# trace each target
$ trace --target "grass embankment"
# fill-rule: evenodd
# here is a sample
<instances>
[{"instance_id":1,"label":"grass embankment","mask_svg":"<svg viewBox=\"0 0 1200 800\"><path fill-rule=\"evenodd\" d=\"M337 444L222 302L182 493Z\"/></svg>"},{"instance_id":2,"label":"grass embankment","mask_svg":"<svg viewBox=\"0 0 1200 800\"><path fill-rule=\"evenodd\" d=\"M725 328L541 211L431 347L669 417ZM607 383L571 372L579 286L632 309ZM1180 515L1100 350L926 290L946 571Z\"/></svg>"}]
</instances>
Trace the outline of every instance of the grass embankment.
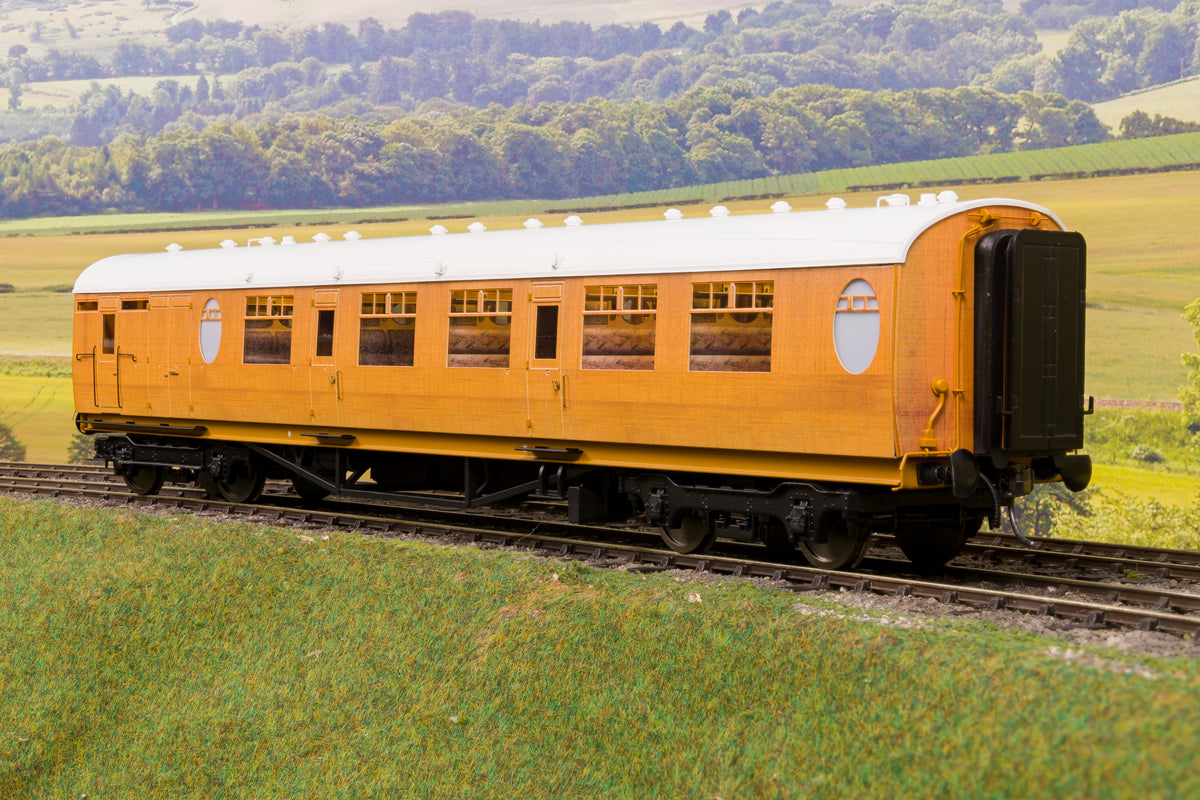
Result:
<instances>
[{"instance_id":1,"label":"grass embankment","mask_svg":"<svg viewBox=\"0 0 1200 800\"><path fill-rule=\"evenodd\" d=\"M66 461L68 447L75 432L73 424L74 406L70 376L71 361L59 358L0 358L0 422L9 427L26 450L26 459L33 462L61 463Z\"/></svg>"},{"instance_id":2,"label":"grass embankment","mask_svg":"<svg viewBox=\"0 0 1200 800\"><path fill-rule=\"evenodd\" d=\"M796 596L733 582L704 584L602 571L519 555L222 524L0 500L0 796L28 798L399 797L1092 797L1182 797L1200 792L1193 751L1200 729L1200 661L1143 658L1137 663L1155 678L1064 661L1048 640L973 623L935 623L917 630L798 612ZM1131 657L1104 655L1128 667Z\"/></svg>"}]
</instances>

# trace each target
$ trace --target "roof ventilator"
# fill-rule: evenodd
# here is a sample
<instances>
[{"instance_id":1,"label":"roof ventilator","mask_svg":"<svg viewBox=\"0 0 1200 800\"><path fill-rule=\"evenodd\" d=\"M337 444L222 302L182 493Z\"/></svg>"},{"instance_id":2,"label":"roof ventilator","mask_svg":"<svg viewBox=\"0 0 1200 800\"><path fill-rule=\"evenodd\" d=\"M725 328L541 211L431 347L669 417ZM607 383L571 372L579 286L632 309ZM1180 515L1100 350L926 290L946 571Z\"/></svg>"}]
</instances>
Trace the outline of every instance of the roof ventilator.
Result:
<instances>
[{"instance_id":1,"label":"roof ventilator","mask_svg":"<svg viewBox=\"0 0 1200 800\"><path fill-rule=\"evenodd\" d=\"M180 252L184 249L181 244L175 243L171 243L165 248L167 252L172 253Z\"/></svg>"},{"instance_id":2,"label":"roof ventilator","mask_svg":"<svg viewBox=\"0 0 1200 800\"><path fill-rule=\"evenodd\" d=\"M837 197L832 197L825 204L827 209L833 211L842 211L846 209L848 204L843 198Z\"/></svg>"},{"instance_id":3,"label":"roof ventilator","mask_svg":"<svg viewBox=\"0 0 1200 800\"><path fill-rule=\"evenodd\" d=\"M885 205L889 207L896 207L909 206L911 203L911 198L906 194L898 193L889 195L882 196L877 199L877 208Z\"/></svg>"},{"instance_id":4,"label":"roof ventilator","mask_svg":"<svg viewBox=\"0 0 1200 800\"><path fill-rule=\"evenodd\" d=\"M772 212L778 214L785 214L792 211L792 206L785 201L781 200L770 206Z\"/></svg>"},{"instance_id":5,"label":"roof ventilator","mask_svg":"<svg viewBox=\"0 0 1200 800\"><path fill-rule=\"evenodd\" d=\"M433 226L429 229L429 233L436 236L446 235L448 233L448 229L442 225L438 224Z\"/></svg>"},{"instance_id":6,"label":"roof ventilator","mask_svg":"<svg viewBox=\"0 0 1200 800\"><path fill-rule=\"evenodd\" d=\"M715 218L725 218L730 216L730 211L725 205L717 205L710 210L710 215Z\"/></svg>"},{"instance_id":7,"label":"roof ventilator","mask_svg":"<svg viewBox=\"0 0 1200 800\"><path fill-rule=\"evenodd\" d=\"M584 223L583 219L577 215L571 215L564 219L564 224L568 227L578 227L583 225Z\"/></svg>"},{"instance_id":8,"label":"roof ventilator","mask_svg":"<svg viewBox=\"0 0 1200 800\"><path fill-rule=\"evenodd\" d=\"M527 230L537 230L543 228L544 224L539 220L535 218L531 218L522 223Z\"/></svg>"},{"instance_id":9,"label":"roof ventilator","mask_svg":"<svg viewBox=\"0 0 1200 800\"><path fill-rule=\"evenodd\" d=\"M684 217L683 212L675 208L670 208L663 215L666 220L672 222L680 220Z\"/></svg>"},{"instance_id":10,"label":"roof ventilator","mask_svg":"<svg viewBox=\"0 0 1200 800\"><path fill-rule=\"evenodd\" d=\"M234 240L230 239L226 239L219 243L219 246L223 249L229 249L236 248L237 244Z\"/></svg>"},{"instance_id":11,"label":"roof ventilator","mask_svg":"<svg viewBox=\"0 0 1200 800\"><path fill-rule=\"evenodd\" d=\"M332 237L325 233L321 232L313 236L312 240L317 243L326 243L330 241Z\"/></svg>"},{"instance_id":12,"label":"roof ventilator","mask_svg":"<svg viewBox=\"0 0 1200 800\"><path fill-rule=\"evenodd\" d=\"M351 230L344 234L343 235L343 239L347 241L358 241L363 237L357 231Z\"/></svg>"}]
</instances>

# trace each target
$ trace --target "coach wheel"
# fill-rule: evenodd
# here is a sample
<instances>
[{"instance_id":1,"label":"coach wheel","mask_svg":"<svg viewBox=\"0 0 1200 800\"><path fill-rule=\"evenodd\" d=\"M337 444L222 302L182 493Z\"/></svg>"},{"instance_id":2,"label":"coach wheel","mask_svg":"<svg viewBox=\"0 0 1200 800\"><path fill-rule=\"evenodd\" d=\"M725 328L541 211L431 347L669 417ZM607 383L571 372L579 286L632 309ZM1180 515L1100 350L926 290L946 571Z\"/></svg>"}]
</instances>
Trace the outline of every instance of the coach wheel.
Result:
<instances>
[{"instance_id":1,"label":"coach wheel","mask_svg":"<svg viewBox=\"0 0 1200 800\"><path fill-rule=\"evenodd\" d=\"M158 493L164 483L164 473L160 467L152 466L135 466L127 469L122 475L129 489L137 495L153 495Z\"/></svg>"},{"instance_id":2,"label":"coach wheel","mask_svg":"<svg viewBox=\"0 0 1200 800\"><path fill-rule=\"evenodd\" d=\"M797 546L804 558L813 566L825 569L852 569L861 561L868 547L870 536L868 526L856 524L851 525L839 514L826 517L826 541L819 543L801 540Z\"/></svg>"},{"instance_id":3,"label":"coach wheel","mask_svg":"<svg viewBox=\"0 0 1200 800\"><path fill-rule=\"evenodd\" d=\"M961 520L901 520L897 522L896 531L897 543L904 554L920 571L937 571L958 555L966 541L978 531L982 523L982 517L968 516Z\"/></svg>"},{"instance_id":4,"label":"coach wheel","mask_svg":"<svg viewBox=\"0 0 1200 800\"><path fill-rule=\"evenodd\" d=\"M688 554L706 551L715 539L715 532L708 523L707 516L698 512L690 511L685 514L678 527L673 528L667 527L663 528L662 538L668 547L676 552L683 554Z\"/></svg>"},{"instance_id":5,"label":"coach wheel","mask_svg":"<svg viewBox=\"0 0 1200 800\"><path fill-rule=\"evenodd\" d=\"M232 466L230 476L226 479L216 479L206 470L201 470L197 478L197 483L210 499L217 499L235 503L253 502L259 498L265 482L265 473L260 466L253 461L240 461Z\"/></svg>"}]
</instances>

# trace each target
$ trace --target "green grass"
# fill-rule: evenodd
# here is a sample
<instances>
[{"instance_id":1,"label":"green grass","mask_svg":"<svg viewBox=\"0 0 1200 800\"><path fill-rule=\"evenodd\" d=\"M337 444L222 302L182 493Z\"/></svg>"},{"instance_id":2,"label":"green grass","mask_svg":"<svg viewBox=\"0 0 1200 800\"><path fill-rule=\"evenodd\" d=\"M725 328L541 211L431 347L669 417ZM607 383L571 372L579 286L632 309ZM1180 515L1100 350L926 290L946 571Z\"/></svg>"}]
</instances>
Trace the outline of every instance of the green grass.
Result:
<instances>
[{"instance_id":1,"label":"green grass","mask_svg":"<svg viewBox=\"0 0 1200 800\"><path fill-rule=\"evenodd\" d=\"M392 222L410 219L468 218L537 213L564 201L500 200L430 206L398 206L346 209L244 211L201 211L180 213L110 214L83 215L76 217L46 217L0 220L0 236L73 236L92 233L169 232L221 231L284 226L347 226L383 221ZM236 239L244 242L246 235L241 233Z\"/></svg>"},{"instance_id":2,"label":"green grass","mask_svg":"<svg viewBox=\"0 0 1200 800\"><path fill-rule=\"evenodd\" d=\"M1115 99L1093 104L1093 108L1101 122L1113 128L1114 132L1119 132L1120 121L1134 111L1140 110L1152 116L1159 115L1192 122L1200 122L1200 77L1193 77L1140 91L1127 94Z\"/></svg>"},{"instance_id":3,"label":"green grass","mask_svg":"<svg viewBox=\"0 0 1200 800\"><path fill-rule=\"evenodd\" d=\"M32 291L0 294L0 355L41 356L51 356L65 358L71 356L71 324L73 301L71 293Z\"/></svg>"},{"instance_id":4,"label":"green grass","mask_svg":"<svg viewBox=\"0 0 1200 800\"><path fill-rule=\"evenodd\" d=\"M687 198L705 202L773 193L792 196L850 192L858 188L876 192L906 188L955 186L1011 180L1034 181L1157 171L1168 169L1190 169L1200 161L1200 133L1188 133L1147 139L1115 140L1085 145L833 170L767 178L726 182L686 188L588 199L587 204L599 206L648 202L658 203L675 202L674 198Z\"/></svg>"},{"instance_id":5,"label":"green grass","mask_svg":"<svg viewBox=\"0 0 1200 800\"><path fill-rule=\"evenodd\" d=\"M1142 500L1155 500L1165 506L1187 508L1195 503L1200 489L1200 479L1195 475L1183 474L1134 466L1121 466L1110 464L1095 464L1092 486L1102 491L1118 490L1129 497Z\"/></svg>"},{"instance_id":6,"label":"green grass","mask_svg":"<svg viewBox=\"0 0 1200 800\"><path fill-rule=\"evenodd\" d=\"M69 377L16 375L0 374L0 422L9 427L18 440L26 447L26 459L33 462L46 463L64 463L67 458L67 449L75 433L72 388Z\"/></svg>"},{"instance_id":7,"label":"green grass","mask_svg":"<svg viewBox=\"0 0 1200 800\"><path fill-rule=\"evenodd\" d=\"M1176 401L1179 387L1186 381L1186 372L1180 359L1182 352L1197 350L1197 345L1181 315L1168 312L1154 312L1100 308L1089 308L1087 312L1086 391L1092 395L1110 398L1168 401Z\"/></svg>"},{"instance_id":8,"label":"green grass","mask_svg":"<svg viewBox=\"0 0 1200 800\"><path fill-rule=\"evenodd\" d=\"M797 612L797 602L844 614L841 606L737 583L697 583L603 571L505 553L230 525L0 501L0 796L17 798L490 797L1184 797L1200 791L1192 754L1200 728L1200 665L1192 660L1137 659L1113 653L1107 669L1066 662L1048 640L973 623L936 623L914 630ZM1135 664L1156 674L1153 680L1122 673Z\"/></svg>"}]
</instances>

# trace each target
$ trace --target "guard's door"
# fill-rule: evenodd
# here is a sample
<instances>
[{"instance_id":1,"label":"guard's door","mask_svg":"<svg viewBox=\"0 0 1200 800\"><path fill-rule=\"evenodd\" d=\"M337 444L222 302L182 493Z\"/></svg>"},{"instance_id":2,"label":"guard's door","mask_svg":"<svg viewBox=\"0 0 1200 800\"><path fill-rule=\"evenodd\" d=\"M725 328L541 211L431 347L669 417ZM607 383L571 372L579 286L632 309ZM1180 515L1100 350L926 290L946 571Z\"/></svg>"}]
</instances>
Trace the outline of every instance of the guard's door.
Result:
<instances>
[{"instance_id":1,"label":"guard's door","mask_svg":"<svg viewBox=\"0 0 1200 800\"><path fill-rule=\"evenodd\" d=\"M338 365L339 350L336 332L338 290L321 290L314 293L309 329L310 364L309 375L310 403L310 416L313 424L335 426L340 424L340 402L343 394L342 375Z\"/></svg>"},{"instance_id":2,"label":"guard's door","mask_svg":"<svg viewBox=\"0 0 1200 800\"><path fill-rule=\"evenodd\" d=\"M533 283L529 297L529 326L527 384L528 424L530 436L540 438L564 438L564 419L568 400L566 375L561 368L561 348L563 283L559 282Z\"/></svg>"},{"instance_id":3,"label":"guard's door","mask_svg":"<svg viewBox=\"0 0 1200 800\"><path fill-rule=\"evenodd\" d=\"M104 409L121 409L120 384L120 363L119 346L117 342L117 300L102 300L99 315L98 347L94 348L97 390L97 405Z\"/></svg>"},{"instance_id":4,"label":"guard's door","mask_svg":"<svg viewBox=\"0 0 1200 800\"><path fill-rule=\"evenodd\" d=\"M75 359L83 368L80 373L91 372L91 403L97 409L137 412L145 408L144 392L147 372L146 343L147 331L146 300L110 297L95 301L81 301L76 308L78 316ZM81 401L86 402L86 391L77 383Z\"/></svg>"},{"instance_id":5,"label":"guard's door","mask_svg":"<svg viewBox=\"0 0 1200 800\"><path fill-rule=\"evenodd\" d=\"M93 399L97 409L122 409L120 366L122 359L121 355L117 321L119 306L119 298L111 297L98 300L98 312L91 327L87 350L76 354L77 360L91 360L93 369Z\"/></svg>"},{"instance_id":6,"label":"guard's door","mask_svg":"<svg viewBox=\"0 0 1200 800\"><path fill-rule=\"evenodd\" d=\"M192 409L190 365L191 347L194 329L191 319L192 304L190 295L164 295L151 295L149 302L150 334L149 352L150 368L148 379L147 401L150 409L157 415L186 416Z\"/></svg>"}]
</instances>

